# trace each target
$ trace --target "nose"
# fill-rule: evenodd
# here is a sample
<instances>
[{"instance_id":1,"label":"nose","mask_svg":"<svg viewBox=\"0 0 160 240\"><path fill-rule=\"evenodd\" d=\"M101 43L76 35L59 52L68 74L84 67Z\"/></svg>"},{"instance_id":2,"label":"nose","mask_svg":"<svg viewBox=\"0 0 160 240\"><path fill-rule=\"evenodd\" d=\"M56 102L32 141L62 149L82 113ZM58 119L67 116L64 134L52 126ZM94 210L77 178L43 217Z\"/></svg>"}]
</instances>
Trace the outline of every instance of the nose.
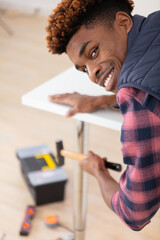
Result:
<instances>
[{"instance_id":1,"label":"nose","mask_svg":"<svg viewBox=\"0 0 160 240\"><path fill-rule=\"evenodd\" d=\"M90 80L94 82L95 83L97 83L97 81L99 77L101 69L101 66L99 65L95 65L91 64L87 66L88 70L88 73Z\"/></svg>"}]
</instances>

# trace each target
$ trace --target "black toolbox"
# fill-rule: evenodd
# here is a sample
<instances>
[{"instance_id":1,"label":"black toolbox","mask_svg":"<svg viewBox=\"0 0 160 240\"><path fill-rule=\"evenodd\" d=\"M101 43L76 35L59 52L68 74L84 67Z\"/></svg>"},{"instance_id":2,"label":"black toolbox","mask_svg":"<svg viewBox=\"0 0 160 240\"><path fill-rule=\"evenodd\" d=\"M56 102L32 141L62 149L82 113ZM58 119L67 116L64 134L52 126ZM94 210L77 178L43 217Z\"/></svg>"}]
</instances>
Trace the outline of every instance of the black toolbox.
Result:
<instances>
[{"instance_id":1,"label":"black toolbox","mask_svg":"<svg viewBox=\"0 0 160 240\"><path fill-rule=\"evenodd\" d=\"M64 164L57 162L55 157L52 153L50 149L47 145L40 145L36 146L17 149L16 154L20 161L21 169L22 173L31 193L36 205L39 205L54 202L60 201L64 200L65 186L68 179L66 174L61 167Z\"/></svg>"}]
</instances>

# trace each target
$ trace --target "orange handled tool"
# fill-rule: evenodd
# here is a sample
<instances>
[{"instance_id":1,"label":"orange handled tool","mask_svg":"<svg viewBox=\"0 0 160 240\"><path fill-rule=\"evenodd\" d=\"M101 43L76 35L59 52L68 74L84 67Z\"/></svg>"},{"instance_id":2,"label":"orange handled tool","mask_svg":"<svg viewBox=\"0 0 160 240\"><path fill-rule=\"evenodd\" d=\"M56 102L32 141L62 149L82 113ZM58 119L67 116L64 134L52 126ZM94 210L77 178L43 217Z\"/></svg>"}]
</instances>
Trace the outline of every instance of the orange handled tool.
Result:
<instances>
[{"instance_id":1,"label":"orange handled tool","mask_svg":"<svg viewBox=\"0 0 160 240\"><path fill-rule=\"evenodd\" d=\"M56 142L57 152L57 157L60 165L63 165L64 161L64 157L70 158L71 159L80 161L85 159L86 157L87 159L87 156L83 154L78 153L69 151L63 149L63 144L61 140L59 140ZM106 161L104 160L105 167L113 170L121 172L120 171L122 170L122 166L120 164Z\"/></svg>"}]
</instances>

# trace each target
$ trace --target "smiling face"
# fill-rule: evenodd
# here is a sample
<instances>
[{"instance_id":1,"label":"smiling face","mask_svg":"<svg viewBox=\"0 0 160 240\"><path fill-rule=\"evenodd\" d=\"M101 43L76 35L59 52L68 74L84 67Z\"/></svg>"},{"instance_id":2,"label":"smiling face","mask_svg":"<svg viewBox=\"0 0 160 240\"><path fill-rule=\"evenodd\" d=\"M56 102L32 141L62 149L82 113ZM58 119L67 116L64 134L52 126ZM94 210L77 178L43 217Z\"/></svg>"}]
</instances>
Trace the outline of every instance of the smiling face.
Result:
<instances>
[{"instance_id":1,"label":"smiling face","mask_svg":"<svg viewBox=\"0 0 160 240\"><path fill-rule=\"evenodd\" d=\"M117 82L119 74L127 54L127 44L128 34L131 29L133 24L131 18L127 14L119 11L116 15L116 18L113 24L112 28L105 25L101 23L97 24L90 28L86 28L83 24L80 29L73 35L68 44L66 49L69 57L77 69L81 71L86 72L91 80L95 83L99 84L100 86L105 87L106 91L111 91L116 93L117 89Z\"/></svg>"}]
</instances>

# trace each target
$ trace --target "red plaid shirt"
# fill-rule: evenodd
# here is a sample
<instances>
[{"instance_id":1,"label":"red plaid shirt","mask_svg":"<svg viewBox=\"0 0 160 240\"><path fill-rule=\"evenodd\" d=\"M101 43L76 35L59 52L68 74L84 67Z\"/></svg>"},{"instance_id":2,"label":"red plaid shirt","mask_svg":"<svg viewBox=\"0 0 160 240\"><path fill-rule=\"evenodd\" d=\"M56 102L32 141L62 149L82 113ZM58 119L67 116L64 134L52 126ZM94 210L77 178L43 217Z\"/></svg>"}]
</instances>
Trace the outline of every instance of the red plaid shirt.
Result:
<instances>
[{"instance_id":1,"label":"red plaid shirt","mask_svg":"<svg viewBox=\"0 0 160 240\"><path fill-rule=\"evenodd\" d=\"M133 230L141 230L151 219L160 207L160 101L159 101L150 95L140 90L131 87L127 87L120 90L117 95L117 101L124 119L121 131L121 136L123 160L127 167L120 178L119 189L112 197L112 206L117 215Z\"/></svg>"}]
</instances>

